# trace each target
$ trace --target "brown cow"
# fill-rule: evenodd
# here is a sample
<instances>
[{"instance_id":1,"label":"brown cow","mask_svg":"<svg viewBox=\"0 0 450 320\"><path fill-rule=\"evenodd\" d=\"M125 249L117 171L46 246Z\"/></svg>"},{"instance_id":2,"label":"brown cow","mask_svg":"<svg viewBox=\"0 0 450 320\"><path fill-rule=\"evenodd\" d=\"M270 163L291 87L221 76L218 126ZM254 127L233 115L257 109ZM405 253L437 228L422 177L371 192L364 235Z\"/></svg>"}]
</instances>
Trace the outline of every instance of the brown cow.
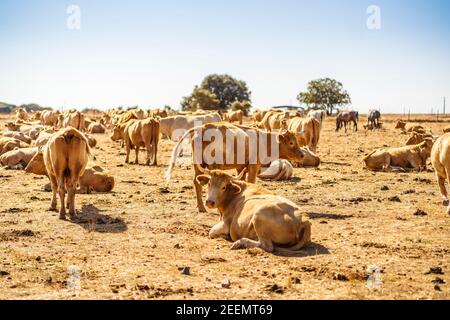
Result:
<instances>
[{"instance_id":1,"label":"brown cow","mask_svg":"<svg viewBox=\"0 0 450 320\"><path fill-rule=\"evenodd\" d=\"M272 111L272 110L267 112L261 121L254 124L256 128L263 129L264 129L270 132L270 131L280 129L283 122L281 121L290 119L290 115L289 112L277 111Z\"/></svg>"},{"instance_id":2,"label":"brown cow","mask_svg":"<svg viewBox=\"0 0 450 320\"><path fill-rule=\"evenodd\" d=\"M311 151L316 152L320 136L320 124L318 120L311 117L303 118L295 117L285 122L283 122L282 127L285 127L287 122L288 130L295 133L299 146L307 146Z\"/></svg>"},{"instance_id":3,"label":"brown cow","mask_svg":"<svg viewBox=\"0 0 450 320\"><path fill-rule=\"evenodd\" d=\"M29 119L29 115L26 110L25 108L17 108L15 111L16 118L19 120L22 120L27 121Z\"/></svg>"},{"instance_id":4,"label":"brown cow","mask_svg":"<svg viewBox=\"0 0 450 320\"><path fill-rule=\"evenodd\" d=\"M2 166L7 166L11 169L17 169L21 170L25 168L33 157L38 151L38 147L32 148L21 148L12 150L5 153L0 156L0 162Z\"/></svg>"},{"instance_id":5,"label":"brown cow","mask_svg":"<svg viewBox=\"0 0 450 320\"><path fill-rule=\"evenodd\" d=\"M153 110L148 110L148 117L157 117L164 118L168 117L168 113L167 110L163 109L155 109Z\"/></svg>"},{"instance_id":6,"label":"brown cow","mask_svg":"<svg viewBox=\"0 0 450 320\"><path fill-rule=\"evenodd\" d=\"M426 161L430 155L433 144L433 140L429 139L417 145L394 148L382 148L374 151L363 159L366 165L366 168L373 171L393 171L393 169L403 171L410 169L420 171L426 168Z\"/></svg>"},{"instance_id":7,"label":"brown cow","mask_svg":"<svg viewBox=\"0 0 450 320\"><path fill-rule=\"evenodd\" d=\"M64 128L71 127L76 129L80 131L85 131L85 119L84 115L80 112L76 110L72 110L64 114L59 115L58 122L58 127L60 128Z\"/></svg>"},{"instance_id":8,"label":"brown cow","mask_svg":"<svg viewBox=\"0 0 450 320\"><path fill-rule=\"evenodd\" d=\"M192 153L195 174L194 181L198 208L200 212L206 212L201 197L201 187L197 182L196 177L203 172L202 168L227 170L232 169L236 169L239 173L246 169L248 173L247 181L254 183L262 165L268 164L277 158L293 161L303 162L304 152L299 148L295 135L291 132L287 131L279 133L272 133L248 127L235 125L224 122L215 124L214 123L196 127L186 132L174 148L169 165L168 169L165 174L166 184L170 181L171 172L179 154L179 149L183 141L189 137L191 141ZM211 135L214 137L213 141L207 137ZM203 154L210 150L210 154Z\"/></svg>"},{"instance_id":9,"label":"brown cow","mask_svg":"<svg viewBox=\"0 0 450 320\"><path fill-rule=\"evenodd\" d=\"M198 185L208 185L208 193L206 204L210 209L217 208L220 214L220 222L209 231L209 238L230 238L234 242L231 248L232 250L258 247L271 253L276 249L283 251L283 247L290 251L299 250L311 242L311 225L309 221L302 222L301 209L288 199L271 193L263 188L254 184L241 181L220 170L214 170L196 178Z\"/></svg>"},{"instance_id":10,"label":"brown cow","mask_svg":"<svg viewBox=\"0 0 450 320\"><path fill-rule=\"evenodd\" d=\"M106 132L106 130L105 126L99 123L93 122L88 126L88 130L87 131L92 134L102 134Z\"/></svg>"},{"instance_id":11,"label":"brown cow","mask_svg":"<svg viewBox=\"0 0 450 320\"><path fill-rule=\"evenodd\" d=\"M21 132L15 131L6 131L8 132L4 132L3 135L5 137L9 137L14 138L18 140L22 141L28 144L32 143L32 139L27 135Z\"/></svg>"},{"instance_id":12,"label":"brown cow","mask_svg":"<svg viewBox=\"0 0 450 320\"><path fill-rule=\"evenodd\" d=\"M83 175L90 156L90 149L87 139L81 132L76 129L69 127L54 134L43 148L43 154L46 171L50 179L53 195L50 210L56 210L57 201L56 196L58 192L61 205L59 212L60 219L66 219L66 209L65 194L68 193L67 204L69 210L69 214L72 220L76 217L75 204L75 190L79 182L79 178Z\"/></svg>"},{"instance_id":13,"label":"brown cow","mask_svg":"<svg viewBox=\"0 0 450 320\"><path fill-rule=\"evenodd\" d=\"M253 118L254 123L261 122L265 115L269 110L255 110L252 115L252 120Z\"/></svg>"},{"instance_id":14,"label":"brown cow","mask_svg":"<svg viewBox=\"0 0 450 320\"><path fill-rule=\"evenodd\" d=\"M91 167L86 167L84 172L81 176L79 182L79 187L76 191L76 193L87 194L94 192L109 192L113 189L115 184L115 180L113 176L109 175L104 169L98 166ZM29 162L29 163L25 169L25 173L31 173L39 175L44 175L48 177L45 165L44 158L42 151L38 151L35 155ZM51 184L44 186L44 190L51 191Z\"/></svg>"},{"instance_id":15,"label":"brown cow","mask_svg":"<svg viewBox=\"0 0 450 320\"><path fill-rule=\"evenodd\" d=\"M16 148L24 148L28 147L28 145L21 141L17 139L8 137L0 137L0 155L1 155Z\"/></svg>"},{"instance_id":16,"label":"brown cow","mask_svg":"<svg viewBox=\"0 0 450 320\"><path fill-rule=\"evenodd\" d=\"M58 123L58 119L60 112L56 110L45 110L41 112L40 118L41 124L45 125L52 126L56 127Z\"/></svg>"},{"instance_id":17,"label":"brown cow","mask_svg":"<svg viewBox=\"0 0 450 320\"><path fill-rule=\"evenodd\" d=\"M401 131L405 131L406 127L406 122L402 121L398 121L396 124L395 129L400 129Z\"/></svg>"},{"instance_id":18,"label":"brown cow","mask_svg":"<svg viewBox=\"0 0 450 320\"><path fill-rule=\"evenodd\" d=\"M244 114L242 110L237 110L235 111L231 111L227 113L224 114L223 120L232 123L238 120L239 124L242 124Z\"/></svg>"},{"instance_id":19,"label":"brown cow","mask_svg":"<svg viewBox=\"0 0 450 320\"><path fill-rule=\"evenodd\" d=\"M445 185L445 181L450 182L450 133L446 133L437 139L432 149L431 154L431 163L435 170L438 184L443 200L443 204L448 206L447 210L447 214L450 214L450 208L447 190Z\"/></svg>"},{"instance_id":20,"label":"brown cow","mask_svg":"<svg viewBox=\"0 0 450 320\"><path fill-rule=\"evenodd\" d=\"M158 120L152 118L148 118L143 120L133 120L115 127L111 138L114 142L122 139L125 141L126 151L126 156L125 163L129 163L129 155L132 148L134 148L136 155L134 164L138 164L138 155L140 147L145 147L147 150L147 156L146 165L157 165L157 154L159 139L160 126Z\"/></svg>"},{"instance_id":21,"label":"brown cow","mask_svg":"<svg viewBox=\"0 0 450 320\"><path fill-rule=\"evenodd\" d=\"M428 139L433 140L438 137L436 137L431 134L422 134L414 132L413 132L406 142L406 145L415 145L419 144Z\"/></svg>"}]
</instances>

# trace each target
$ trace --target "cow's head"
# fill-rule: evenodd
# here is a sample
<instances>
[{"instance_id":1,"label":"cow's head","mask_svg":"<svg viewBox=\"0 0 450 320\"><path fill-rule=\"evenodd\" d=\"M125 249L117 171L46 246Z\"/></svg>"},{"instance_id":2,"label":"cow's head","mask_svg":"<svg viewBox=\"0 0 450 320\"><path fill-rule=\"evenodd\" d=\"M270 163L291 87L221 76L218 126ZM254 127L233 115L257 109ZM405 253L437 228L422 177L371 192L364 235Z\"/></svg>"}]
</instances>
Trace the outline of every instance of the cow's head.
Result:
<instances>
[{"instance_id":1,"label":"cow's head","mask_svg":"<svg viewBox=\"0 0 450 320\"><path fill-rule=\"evenodd\" d=\"M431 150L434 144L433 139L431 138L425 138L424 141L419 144L419 148L421 155L424 159L427 159L431 154Z\"/></svg>"},{"instance_id":2,"label":"cow's head","mask_svg":"<svg viewBox=\"0 0 450 320\"><path fill-rule=\"evenodd\" d=\"M122 133L121 126L119 125L115 125L112 130L112 134L110 135L110 139L113 141L118 141L122 139Z\"/></svg>"},{"instance_id":3,"label":"cow's head","mask_svg":"<svg viewBox=\"0 0 450 320\"><path fill-rule=\"evenodd\" d=\"M240 185L235 182L241 179L245 173L245 170L241 172L241 173L238 177L234 177L221 170L213 170L211 171L205 170L205 174L197 176L196 181L202 186L208 185L208 192L206 202L206 206L211 209L216 208L221 206L225 203L225 199L229 199L230 196L237 194L239 194L242 190Z\"/></svg>"},{"instance_id":4,"label":"cow's head","mask_svg":"<svg viewBox=\"0 0 450 320\"><path fill-rule=\"evenodd\" d=\"M13 122L7 122L6 124L5 122L5 127L10 131L18 131L20 129L20 125L16 124Z\"/></svg>"},{"instance_id":5,"label":"cow's head","mask_svg":"<svg viewBox=\"0 0 450 320\"><path fill-rule=\"evenodd\" d=\"M47 175L47 171L46 171L44 159L42 150L39 150L30 161L25 169L26 174L27 173L31 173L39 175Z\"/></svg>"},{"instance_id":6,"label":"cow's head","mask_svg":"<svg viewBox=\"0 0 450 320\"><path fill-rule=\"evenodd\" d=\"M303 163L305 157L304 153L300 148L296 135L288 130L280 132L277 139L279 143L279 157L290 161L294 161L299 163Z\"/></svg>"}]
</instances>

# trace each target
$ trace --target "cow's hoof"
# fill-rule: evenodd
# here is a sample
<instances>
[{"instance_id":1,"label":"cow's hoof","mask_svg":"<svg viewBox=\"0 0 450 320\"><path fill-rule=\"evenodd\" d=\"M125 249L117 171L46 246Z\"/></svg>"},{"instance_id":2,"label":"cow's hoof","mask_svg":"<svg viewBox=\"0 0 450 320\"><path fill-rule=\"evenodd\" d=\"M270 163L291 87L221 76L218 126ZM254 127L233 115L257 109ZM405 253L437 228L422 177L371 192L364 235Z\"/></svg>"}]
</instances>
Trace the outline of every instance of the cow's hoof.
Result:
<instances>
[{"instance_id":1,"label":"cow's hoof","mask_svg":"<svg viewBox=\"0 0 450 320\"><path fill-rule=\"evenodd\" d=\"M208 211L204 208L199 208L198 212L199 210L199 213L205 213Z\"/></svg>"},{"instance_id":2,"label":"cow's hoof","mask_svg":"<svg viewBox=\"0 0 450 320\"><path fill-rule=\"evenodd\" d=\"M78 222L79 220L77 215L76 214L72 214L71 216L70 214L70 220L73 222Z\"/></svg>"},{"instance_id":3,"label":"cow's hoof","mask_svg":"<svg viewBox=\"0 0 450 320\"><path fill-rule=\"evenodd\" d=\"M232 250L237 250L242 248L242 244L240 240L238 240L234 242L230 248Z\"/></svg>"},{"instance_id":4,"label":"cow's hoof","mask_svg":"<svg viewBox=\"0 0 450 320\"><path fill-rule=\"evenodd\" d=\"M444 199L442 203L442 205L447 206L448 206L450 201L448 199Z\"/></svg>"},{"instance_id":5,"label":"cow's hoof","mask_svg":"<svg viewBox=\"0 0 450 320\"><path fill-rule=\"evenodd\" d=\"M60 215L59 218L61 220L66 220L66 219L65 215Z\"/></svg>"}]
</instances>

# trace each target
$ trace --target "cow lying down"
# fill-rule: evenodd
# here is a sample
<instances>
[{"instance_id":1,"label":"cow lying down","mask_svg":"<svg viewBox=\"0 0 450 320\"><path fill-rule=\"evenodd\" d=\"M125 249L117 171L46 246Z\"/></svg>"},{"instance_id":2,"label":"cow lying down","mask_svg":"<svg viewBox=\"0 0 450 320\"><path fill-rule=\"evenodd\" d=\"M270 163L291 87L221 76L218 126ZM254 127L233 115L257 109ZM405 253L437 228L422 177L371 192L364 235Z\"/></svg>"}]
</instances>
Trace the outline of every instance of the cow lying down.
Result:
<instances>
[{"instance_id":1,"label":"cow lying down","mask_svg":"<svg viewBox=\"0 0 450 320\"><path fill-rule=\"evenodd\" d=\"M196 181L203 186L208 185L208 193L206 204L210 209L217 208L220 214L220 222L211 229L209 233L210 238L230 238L234 242L230 249L238 249L259 247L268 252L274 251L276 246L279 251L285 247L291 251L299 250L311 241L311 225L309 221L302 222L300 210L294 203L283 197L272 194L260 186L244 181L240 181L241 177L233 177L222 170L205 170L205 174L197 176Z\"/></svg>"},{"instance_id":2,"label":"cow lying down","mask_svg":"<svg viewBox=\"0 0 450 320\"><path fill-rule=\"evenodd\" d=\"M114 177L106 173L102 167L96 166L91 167L87 167L82 175L79 180L79 188L75 191L80 194L88 194L92 192L110 192L114 188L115 182ZM25 169L26 173L31 173L39 175L47 175L47 172L45 166L43 154L42 152L38 152L31 160L28 165ZM47 184L44 188L45 191L51 191L51 185Z\"/></svg>"},{"instance_id":3,"label":"cow lying down","mask_svg":"<svg viewBox=\"0 0 450 320\"><path fill-rule=\"evenodd\" d=\"M0 163L2 166L6 166L10 169L17 170L23 170L38 151L37 147L32 148L17 148L13 150L7 152L0 156Z\"/></svg>"},{"instance_id":4,"label":"cow lying down","mask_svg":"<svg viewBox=\"0 0 450 320\"><path fill-rule=\"evenodd\" d=\"M433 145L433 140L428 139L419 144L395 148L383 148L375 150L363 159L367 169L375 171L404 171L413 169L414 170L420 171L426 168L426 162L431 153L431 149Z\"/></svg>"},{"instance_id":5,"label":"cow lying down","mask_svg":"<svg viewBox=\"0 0 450 320\"><path fill-rule=\"evenodd\" d=\"M269 167L261 169L261 173L257 177L263 180L273 180L277 181L282 180L288 180L292 177L293 173L293 168L292 164L288 161L284 159L279 159L272 162Z\"/></svg>"}]
</instances>

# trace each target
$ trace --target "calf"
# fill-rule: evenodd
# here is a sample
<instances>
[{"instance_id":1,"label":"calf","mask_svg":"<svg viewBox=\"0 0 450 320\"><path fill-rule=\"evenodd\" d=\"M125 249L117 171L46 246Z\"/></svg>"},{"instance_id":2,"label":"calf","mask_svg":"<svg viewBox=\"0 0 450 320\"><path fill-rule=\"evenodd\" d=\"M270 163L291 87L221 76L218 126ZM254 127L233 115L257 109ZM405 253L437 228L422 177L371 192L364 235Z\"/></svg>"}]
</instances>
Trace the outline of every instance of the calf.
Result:
<instances>
[{"instance_id":1,"label":"calf","mask_svg":"<svg viewBox=\"0 0 450 320\"><path fill-rule=\"evenodd\" d=\"M0 155L1 155L16 148L24 148L28 147L28 145L21 141L17 139L8 137L0 137Z\"/></svg>"},{"instance_id":2,"label":"calf","mask_svg":"<svg viewBox=\"0 0 450 320\"><path fill-rule=\"evenodd\" d=\"M26 144L30 144L32 141L32 139L27 135L21 132L13 131L8 131L4 133L3 134L4 137L9 137L14 138L21 141L25 142Z\"/></svg>"},{"instance_id":3,"label":"calf","mask_svg":"<svg viewBox=\"0 0 450 320\"><path fill-rule=\"evenodd\" d=\"M196 180L201 186L208 185L208 192L206 204L211 209L217 208L220 215L220 222L209 231L209 238L230 238L234 242L230 249L238 249L259 247L268 252L272 252L278 247L286 247L291 251L299 250L311 242L311 225L309 221L303 222L301 215L300 208L292 202L285 198L271 193L259 186L239 180L220 170L214 170L209 173L206 169L206 174L198 176Z\"/></svg>"},{"instance_id":4,"label":"calf","mask_svg":"<svg viewBox=\"0 0 450 320\"><path fill-rule=\"evenodd\" d=\"M269 167L262 169L258 177L263 180L272 180L276 181L283 180L288 180L292 177L293 173L293 168L292 164L288 161L284 159L279 159L272 162Z\"/></svg>"},{"instance_id":5,"label":"calf","mask_svg":"<svg viewBox=\"0 0 450 320\"><path fill-rule=\"evenodd\" d=\"M426 168L426 161L430 154L433 144L432 140L426 140L423 142L416 145L394 148L383 148L374 151L363 159L367 169L375 171L392 171L392 169L400 170L413 169L420 171Z\"/></svg>"},{"instance_id":6,"label":"calf","mask_svg":"<svg viewBox=\"0 0 450 320\"><path fill-rule=\"evenodd\" d=\"M59 212L60 219L66 219L65 200L65 194L68 193L67 204L69 210L69 214L72 220L76 217L75 204L75 189L79 182L79 178L83 175L90 155L90 148L86 138L79 130L72 128L67 128L54 134L43 148L43 155L46 171L50 179L53 195L50 210L56 210L57 201L56 196L58 192L61 205Z\"/></svg>"},{"instance_id":7,"label":"calf","mask_svg":"<svg viewBox=\"0 0 450 320\"><path fill-rule=\"evenodd\" d=\"M88 126L88 130L87 131L92 134L102 134L106 132L106 130L105 126L100 123L97 123L93 122Z\"/></svg>"}]
</instances>

